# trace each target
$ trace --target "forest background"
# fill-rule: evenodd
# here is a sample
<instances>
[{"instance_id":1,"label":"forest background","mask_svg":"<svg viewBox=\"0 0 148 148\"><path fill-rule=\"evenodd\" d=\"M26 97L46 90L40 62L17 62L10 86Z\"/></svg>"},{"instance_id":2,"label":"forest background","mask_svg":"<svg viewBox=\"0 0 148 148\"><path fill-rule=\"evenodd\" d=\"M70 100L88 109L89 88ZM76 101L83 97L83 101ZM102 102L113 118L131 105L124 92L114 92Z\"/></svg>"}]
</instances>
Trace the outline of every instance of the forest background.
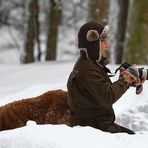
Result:
<instances>
[{"instance_id":1,"label":"forest background","mask_svg":"<svg viewBox=\"0 0 148 148\"><path fill-rule=\"evenodd\" d=\"M111 29L112 34L110 40L111 45L110 50L110 59L111 63L115 64L119 64L125 61L129 63L144 64L144 65L148 64L148 45L147 47L148 39L148 13L147 9L148 5L148 1L146 0L139 1L139 0L78 0L0 0L0 61L2 63L18 63L22 64L36 62L47 61L52 60L63 61L70 61L76 59L80 51L77 48L77 33L80 26L84 23L88 21L97 21L105 24L109 24Z\"/></svg>"}]
</instances>

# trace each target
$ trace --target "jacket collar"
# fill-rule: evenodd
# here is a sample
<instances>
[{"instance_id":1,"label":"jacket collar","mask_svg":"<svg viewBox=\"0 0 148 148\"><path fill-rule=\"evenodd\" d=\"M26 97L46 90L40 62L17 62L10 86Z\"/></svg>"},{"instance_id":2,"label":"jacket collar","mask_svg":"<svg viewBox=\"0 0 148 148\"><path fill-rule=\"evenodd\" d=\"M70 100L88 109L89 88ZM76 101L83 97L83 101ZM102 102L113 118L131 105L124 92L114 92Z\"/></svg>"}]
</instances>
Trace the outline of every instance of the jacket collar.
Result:
<instances>
[{"instance_id":1,"label":"jacket collar","mask_svg":"<svg viewBox=\"0 0 148 148\"><path fill-rule=\"evenodd\" d=\"M97 66L102 68L106 73L110 73L111 74L110 68L109 70L105 65L104 65L96 60L96 61L93 62L97 65Z\"/></svg>"},{"instance_id":2,"label":"jacket collar","mask_svg":"<svg viewBox=\"0 0 148 148\"><path fill-rule=\"evenodd\" d=\"M103 71L107 72L105 73L110 73L111 75L111 71L105 66L110 62L108 60L104 58L105 59L103 59L99 62L100 61L96 60L93 61L87 58L87 56L85 52L81 50L80 53L80 55L79 60L84 59L86 59L92 61L94 64L98 66L96 67L99 67L103 69Z\"/></svg>"}]
</instances>

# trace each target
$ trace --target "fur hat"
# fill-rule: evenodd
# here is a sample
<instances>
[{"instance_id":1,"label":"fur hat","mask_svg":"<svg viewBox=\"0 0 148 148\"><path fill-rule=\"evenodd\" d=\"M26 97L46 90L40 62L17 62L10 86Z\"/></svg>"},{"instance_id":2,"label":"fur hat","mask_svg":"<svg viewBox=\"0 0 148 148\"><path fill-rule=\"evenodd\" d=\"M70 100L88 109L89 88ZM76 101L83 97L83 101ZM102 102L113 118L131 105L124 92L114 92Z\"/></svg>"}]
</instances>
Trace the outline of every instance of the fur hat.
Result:
<instances>
[{"instance_id":1,"label":"fur hat","mask_svg":"<svg viewBox=\"0 0 148 148\"><path fill-rule=\"evenodd\" d=\"M109 29L104 29L108 27L106 27L103 25L96 22L89 22L87 23L82 26L81 27L78 33L78 48L82 49L80 50L86 50L84 51L88 53L86 53L89 59L93 60L97 60L99 59L100 61L101 57L100 52L99 53L100 47L100 40L102 40L106 38L107 36L108 38L109 33ZM108 30L108 35L107 33Z\"/></svg>"}]
</instances>

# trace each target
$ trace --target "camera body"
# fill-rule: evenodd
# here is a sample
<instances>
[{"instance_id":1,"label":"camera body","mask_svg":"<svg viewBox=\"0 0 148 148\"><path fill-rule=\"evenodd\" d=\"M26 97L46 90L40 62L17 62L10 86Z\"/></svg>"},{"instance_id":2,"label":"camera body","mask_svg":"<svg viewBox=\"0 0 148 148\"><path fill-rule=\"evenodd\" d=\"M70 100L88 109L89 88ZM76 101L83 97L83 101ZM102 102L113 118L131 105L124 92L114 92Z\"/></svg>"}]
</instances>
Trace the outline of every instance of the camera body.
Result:
<instances>
[{"instance_id":1,"label":"camera body","mask_svg":"<svg viewBox=\"0 0 148 148\"><path fill-rule=\"evenodd\" d=\"M139 77L142 81L142 79L148 80L148 69L140 68L138 68L139 73ZM121 63L120 69L121 69L125 70L131 66L134 66L126 62L125 61L122 65Z\"/></svg>"}]
</instances>

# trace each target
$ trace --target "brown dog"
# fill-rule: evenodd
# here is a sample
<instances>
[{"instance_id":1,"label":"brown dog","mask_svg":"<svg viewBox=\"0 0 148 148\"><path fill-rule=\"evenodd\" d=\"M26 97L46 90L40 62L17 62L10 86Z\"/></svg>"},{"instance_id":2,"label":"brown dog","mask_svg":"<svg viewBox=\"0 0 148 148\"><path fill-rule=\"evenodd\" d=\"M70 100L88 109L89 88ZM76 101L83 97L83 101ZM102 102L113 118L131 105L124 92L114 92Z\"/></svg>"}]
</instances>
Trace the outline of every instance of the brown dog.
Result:
<instances>
[{"instance_id":1,"label":"brown dog","mask_svg":"<svg viewBox=\"0 0 148 148\"><path fill-rule=\"evenodd\" d=\"M69 109L67 103L67 92L60 90L52 90L54 91L49 91L37 97L31 98L13 102L1 107L0 108L0 131L3 130L11 129L19 127L25 126L27 121L29 120L33 120L34 121L38 124L65 124L69 125L69 120L68 115Z\"/></svg>"}]
</instances>

